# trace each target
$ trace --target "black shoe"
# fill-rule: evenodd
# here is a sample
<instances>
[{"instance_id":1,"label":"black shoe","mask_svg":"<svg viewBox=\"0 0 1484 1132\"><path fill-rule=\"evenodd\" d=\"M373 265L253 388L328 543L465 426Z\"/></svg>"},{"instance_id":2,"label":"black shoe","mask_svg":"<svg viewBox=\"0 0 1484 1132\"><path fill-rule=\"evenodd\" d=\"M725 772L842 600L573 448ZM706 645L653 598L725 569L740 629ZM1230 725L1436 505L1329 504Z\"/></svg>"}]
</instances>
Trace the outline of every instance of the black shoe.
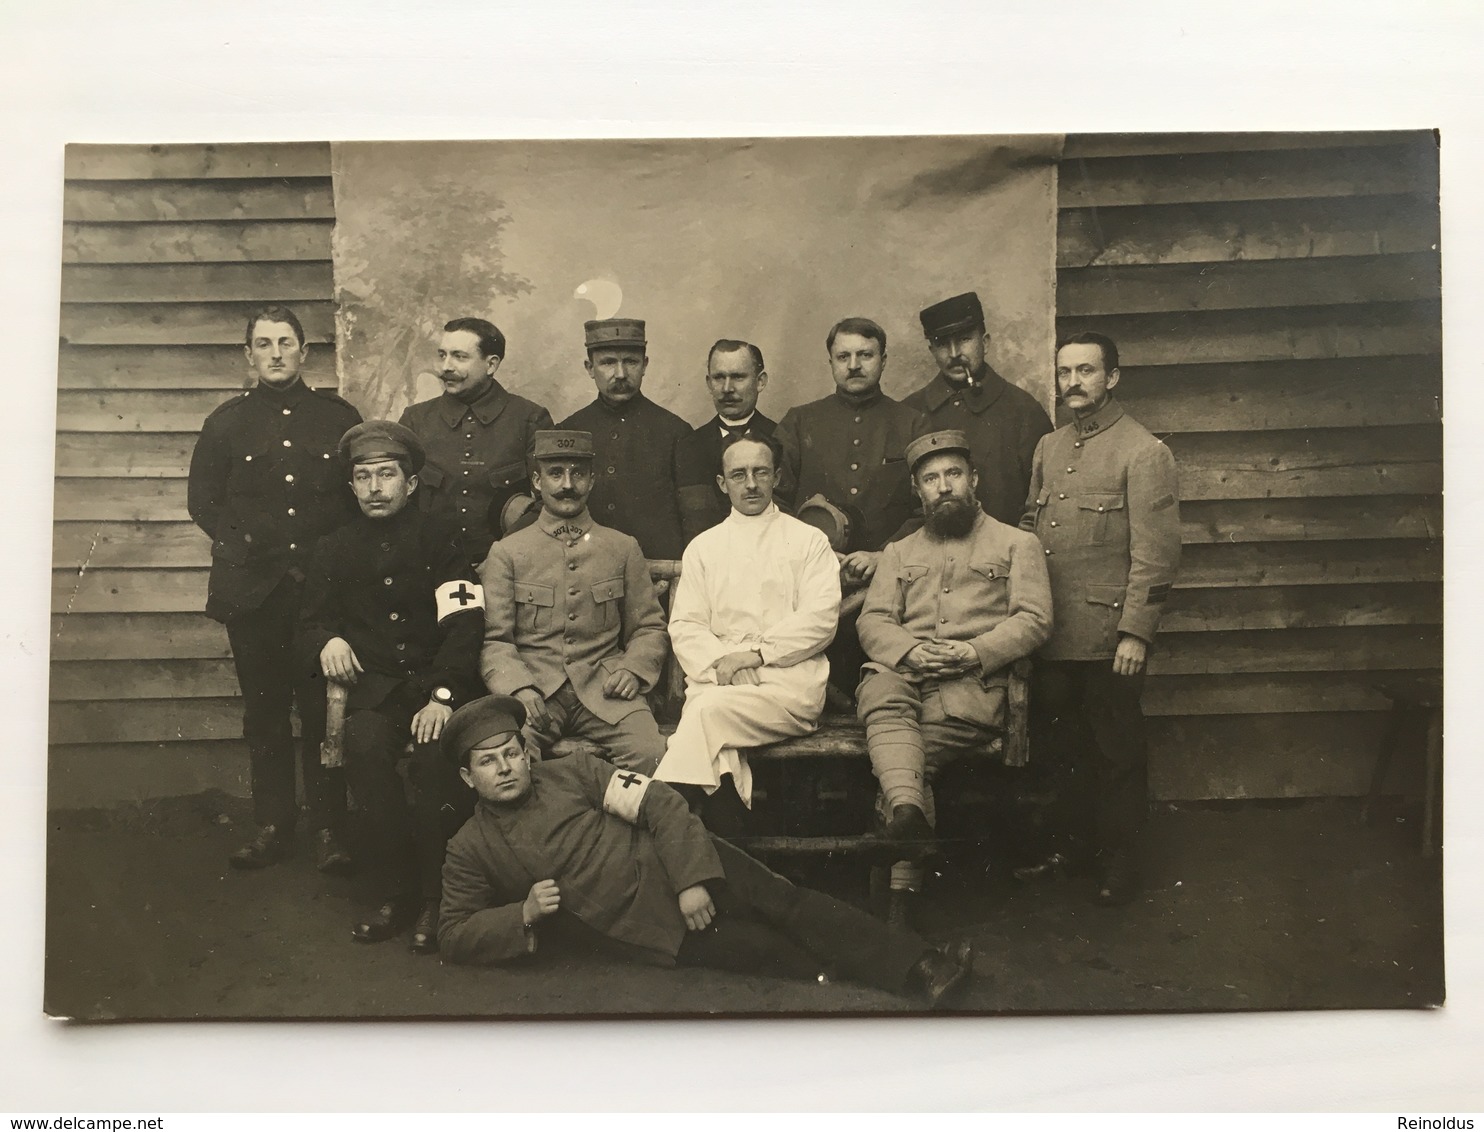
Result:
<instances>
[{"instance_id":1,"label":"black shoe","mask_svg":"<svg viewBox=\"0 0 1484 1132\"><path fill-rule=\"evenodd\" d=\"M1107 906L1121 906L1129 903L1136 898L1142 889L1142 880L1135 855L1127 849L1113 852L1102 870L1099 890L1095 898L1097 903Z\"/></svg>"},{"instance_id":2,"label":"black shoe","mask_svg":"<svg viewBox=\"0 0 1484 1132\"><path fill-rule=\"evenodd\" d=\"M408 950L415 954L435 954L439 948L438 937L439 901L425 901L414 925Z\"/></svg>"},{"instance_id":3,"label":"black shoe","mask_svg":"<svg viewBox=\"0 0 1484 1132\"><path fill-rule=\"evenodd\" d=\"M936 949L939 953L972 972L975 957L972 944L967 938L955 940L950 940L938 945Z\"/></svg>"},{"instance_id":4,"label":"black shoe","mask_svg":"<svg viewBox=\"0 0 1484 1132\"><path fill-rule=\"evenodd\" d=\"M1051 854L1038 862L1021 866L1011 870L1015 880L1024 883L1052 880L1065 872L1069 864L1068 858L1060 852Z\"/></svg>"},{"instance_id":5,"label":"black shoe","mask_svg":"<svg viewBox=\"0 0 1484 1132\"><path fill-rule=\"evenodd\" d=\"M382 906L366 920L353 926L352 935L357 942L366 943L382 942L398 935L412 924L417 915L418 903L411 898L401 897L392 899Z\"/></svg>"},{"instance_id":6,"label":"black shoe","mask_svg":"<svg viewBox=\"0 0 1484 1132\"><path fill-rule=\"evenodd\" d=\"M935 834L921 808L915 805L906 804L893 807L892 817L883 830L876 834L869 853L875 863L887 865L903 861L917 863L929 856L935 848Z\"/></svg>"},{"instance_id":7,"label":"black shoe","mask_svg":"<svg viewBox=\"0 0 1484 1132\"><path fill-rule=\"evenodd\" d=\"M292 834L282 832L274 825L270 824L260 827L256 838L229 856L229 865L239 869L258 869L267 867L291 855L293 847Z\"/></svg>"},{"instance_id":8,"label":"black shoe","mask_svg":"<svg viewBox=\"0 0 1484 1132\"><path fill-rule=\"evenodd\" d=\"M961 964L956 957L935 949L925 953L911 969L908 979L909 986L920 994L931 1010L952 1006L961 996L972 973L972 950L968 952L967 962Z\"/></svg>"},{"instance_id":9,"label":"black shoe","mask_svg":"<svg viewBox=\"0 0 1484 1132\"><path fill-rule=\"evenodd\" d=\"M340 843L330 828L320 829L316 835L316 868L322 873L334 875L347 875L353 871L353 861L349 853Z\"/></svg>"}]
</instances>

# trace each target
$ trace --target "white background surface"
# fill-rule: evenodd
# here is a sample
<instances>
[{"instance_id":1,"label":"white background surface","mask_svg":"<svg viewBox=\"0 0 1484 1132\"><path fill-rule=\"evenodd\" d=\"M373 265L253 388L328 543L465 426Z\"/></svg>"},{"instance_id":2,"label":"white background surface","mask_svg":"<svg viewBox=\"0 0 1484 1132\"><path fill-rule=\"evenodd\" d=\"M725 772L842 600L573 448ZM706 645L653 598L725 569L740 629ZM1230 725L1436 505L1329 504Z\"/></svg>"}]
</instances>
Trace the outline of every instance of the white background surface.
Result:
<instances>
[{"instance_id":1,"label":"white background surface","mask_svg":"<svg viewBox=\"0 0 1484 1132\"><path fill-rule=\"evenodd\" d=\"M1480 617L1479 443L1470 423L1484 352L1472 335L1480 306L1480 10L1474 3L1002 3L731 3L714 12L680 0L598 3L195 3L0 0L0 329L6 375L0 647L6 737L0 786L0 1112L711 1107L1461 1111L1484 1109L1484 933L1481 929L1481 761L1476 680ZM1434 1012L825 1022L65 1026L42 1019L46 650L62 157L63 143L386 138L1413 128L1443 129L1449 703L1446 720L1448 1007Z\"/></svg>"}]
</instances>

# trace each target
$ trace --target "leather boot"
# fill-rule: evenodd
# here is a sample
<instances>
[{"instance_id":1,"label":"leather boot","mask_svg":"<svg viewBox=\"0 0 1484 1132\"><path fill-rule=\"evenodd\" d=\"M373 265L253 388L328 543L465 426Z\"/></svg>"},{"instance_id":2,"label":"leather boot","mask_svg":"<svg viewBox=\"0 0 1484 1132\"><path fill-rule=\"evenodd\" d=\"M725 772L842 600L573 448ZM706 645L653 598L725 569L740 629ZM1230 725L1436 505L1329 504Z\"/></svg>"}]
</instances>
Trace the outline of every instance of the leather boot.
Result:
<instances>
[{"instance_id":1,"label":"leather boot","mask_svg":"<svg viewBox=\"0 0 1484 1132\"><path fill-rule=\"evenodd\" d=\"M258 869L267 867L291 855L293 847L292 834L281 832L277 826L270 824L261 827L253 840L229 856L229 862L232 867L240 869Z\"/></svg>"}]
</instances>

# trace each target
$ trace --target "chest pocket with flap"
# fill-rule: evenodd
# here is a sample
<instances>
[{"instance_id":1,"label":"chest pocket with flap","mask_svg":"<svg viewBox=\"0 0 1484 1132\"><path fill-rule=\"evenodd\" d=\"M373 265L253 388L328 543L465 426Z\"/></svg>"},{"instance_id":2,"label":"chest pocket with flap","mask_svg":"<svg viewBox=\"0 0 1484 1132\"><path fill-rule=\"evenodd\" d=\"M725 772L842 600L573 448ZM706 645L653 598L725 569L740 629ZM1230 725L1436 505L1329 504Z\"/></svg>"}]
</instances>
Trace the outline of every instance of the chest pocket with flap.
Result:
<instances>
[{"instance_id":1,"label":"chest pocket with flap","mask_svg":"<svg viewBox=\"0 0 1484 1132\"><path fill-rule=\"evenodd\" d=\"M618 576L595 583L592 587L592 596L601 614L603 627L607 629L615 628L619 625L621 617L620 603L625 594L625 582L623 576Z\"/></svg>"},{"instance_id":2,"label":"chest pocket with flap","mask_svg":"<svg viewBox=\"0 0 1484 1132\"><path fill-rule=\"evenodd\" d=\"M1088 492L1077 497L1079 542L1083 545L1102 545L1108 542L1114 531L1126 536L1127 524L1125 497L1122 493L1106 493Z\"/></svg>"},{"instance_id":3,"label":"chest pocket with flap","mask_svg":"<svg viewBox=\"0 0 1484 1132\"><path fill-rule=\"evenodd\" d=\"M555 590L553 586L517 580L514 585L514 594L517 605L517 627L529 631L534 631L546 627L550 622L555 601Z\"/></svg>"}]
</instances>

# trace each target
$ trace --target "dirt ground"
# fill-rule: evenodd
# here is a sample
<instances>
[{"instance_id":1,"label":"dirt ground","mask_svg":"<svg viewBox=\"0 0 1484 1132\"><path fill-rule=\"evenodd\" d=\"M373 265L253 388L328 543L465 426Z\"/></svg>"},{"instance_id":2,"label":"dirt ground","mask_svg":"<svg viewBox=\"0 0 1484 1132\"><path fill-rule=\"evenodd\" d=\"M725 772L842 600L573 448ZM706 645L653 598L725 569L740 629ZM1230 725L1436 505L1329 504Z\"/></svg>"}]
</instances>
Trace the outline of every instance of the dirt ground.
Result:
<instances>
[{"instance_id":1,"label":"dirt ground","mask_svg":"<svg viewBox=\"0 0 1484 1132\"><path fill-rule=\"evenodd\" d=\"M403 941L357 946L348 931L359 909L354 882L316 874L306 844L290 862L248 874L227 868L227 856L251 833L247 803L218 793L105 810L52 813L48 865L46 1008L49 1014L83 1020L225 1018L463 1017L650 1014L893 1013L915 1010L913 1002L843 982L815 985L705 971L648 969L576 953L552 954L523 969L463 969L409 954ZM1367 827L1355 802L1324 801L1159 807L1151 821L1151 873L1142 898L1122 910L1094 906L1086 879L1064 878L1022 887L982 859L947 859L935 877L921 926L930 938L966 933L977 947L977 977L963 1005L972 1012L1158 1011L1423 1007L1443 1000L1441 864L1418 852L1416 819L1391 810ZM857 862L774 862L781 871L865 904L864 869Z\"/></svg>"}]
</instances>

